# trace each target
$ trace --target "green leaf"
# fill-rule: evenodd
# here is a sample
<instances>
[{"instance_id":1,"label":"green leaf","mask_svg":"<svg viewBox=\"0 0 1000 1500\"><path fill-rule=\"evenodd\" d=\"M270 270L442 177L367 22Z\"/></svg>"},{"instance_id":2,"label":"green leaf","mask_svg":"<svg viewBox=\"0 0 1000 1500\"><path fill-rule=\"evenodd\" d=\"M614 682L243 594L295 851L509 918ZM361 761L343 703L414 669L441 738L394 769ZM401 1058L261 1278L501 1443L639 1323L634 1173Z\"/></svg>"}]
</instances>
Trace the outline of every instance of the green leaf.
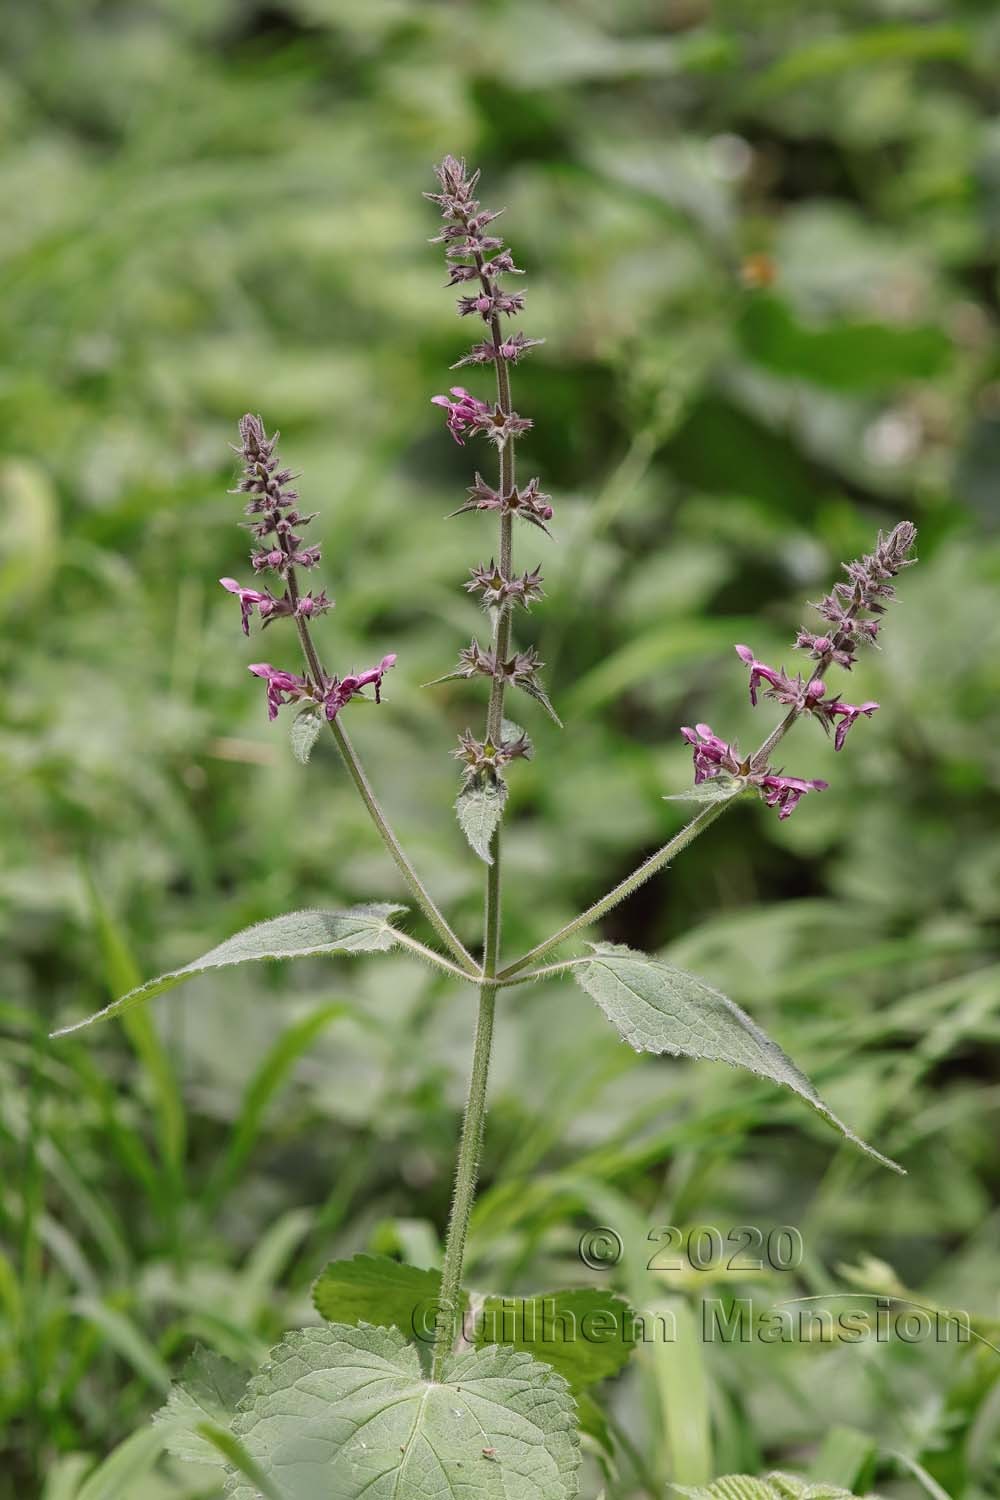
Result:
<instances>
[{"instance_id":1,"label":"green leaf","mask_svg":"<svg viewBox=\"0 0 1000 1500\"><path fill-rule=\"evenodd\" d=\"M300 709L291 722L290 737L291 745L294 756L302 764L308 763L314 746L321 732L325 720L321 712L314 705L306 705Z\"/></svg>"},{"instance_id":2,"label":"green leaf","mask_svg":"<svg viewBox=\"0 0 1000 1500\"><path fill-rule=\"evenodd\" d=\"M909 380L930 378L940 373L950 361L952 346L945 332L933 326L905 327L873 323L846 323L814 327L800 323L786 304L775 297L759 296L749 301L738 329L744 350L758 363L786 377L803 379L832 389L865 391L882 389Z\"/></svg>"},{"instance_id":3,"label":"green leaf","mask_svg":"<svg viewBox=\"0 0 1000 1500\"><path fill-rule=\"evenodd\" d=\"M869 1434L844 1426L835 1426L828 1431L810 1466L810 1475L815 1478L821 1475L827 1480L843 1485L850 1493L855 1493L871 1477L878 1451L876 1442Z\"/></svg>"},{"instance_id":4,"label":"green leaf","mask_svg":"<svg viewBox=\"0 0 1000 1500\"><path fill-rule=\"evenodd\" d=\"M819 38L802 46L784 51L779 61L761 75L753 86L752 95L758 101L828 76L867 65L913 60L939 59L961 61L969 56L970 34L959 26L909 25L871 27Z\"/></svg>"},{"instance_id":5,"label":"green leaf","mask_svg":"<svg viewBox=\"0 0 1000 1500\"><path fill-rule=\"evenodd\" d=\"M416 1337L427 1341L433 1331L435 1310L440 1291L440 1274L437 1270L423 1269L384 1257L358 1254L352 1260L331 1262L322 1271L313 1288L313 1300L318 1312L329 1321L356 1326L363 1323L399 1329L410 1342ZM468 1298L463 1293L463 1312Z\"/></svg>"},{"instance_id":6,"label":"green leaf","mask_svg":"<svg viewBox=\"0 0 1000 1500\"><path fill-rule=\"evenodd\" d=\"M479 1349L496 1344L525 1351L561 1374L575 1392L618 1373L627 1361L636 1343L633 1312L625 1300L609 1291L593 1288L576 1288L535 1295L529 1298L488 1296L477 1314L474 1343Z\"/></svg>"},{"instance_id":7,"label":"green leaf","mask_svg":"<svg viewBox=\"0 0 1000 1500\"><path fill-rule=\"evenodd\" d=\"M691 1304L685 1297L675 1296L644 1304L644 1312L653 1318L662 1315L671 1332L671 1340L655 1339L645 1350L647 1367L658 1399L662 1429L662 1444L668 1472L680 1483L701 1483L708 1480L713 1471L710 1381L705 1366L704 1346Z\"/></svg>"},{"instance_id":8,"label":"green leaf","mask_svg":"<svg viewBox=\"0 0 1000 1500\"><path fill-rule=\"evenodd\" d=\"M175 971L171 971L127 993L102 1010L81 1021L53 1032L53 1036L62 1036L109 1018L207 972L254 961L303 957L328 953L386 951L392 948L396 940L389 919L391 915L407 909L398 905L370 904L333 912L304 910L259 923L235 935L202 957Z\"/></svg>"},{"instance_id":9,"label":"green leaf","mask_svg":"<svg viewBox=\"0 0 1000 1500\"><path fill-rule=\"evenodd\" d=\"M493 835L501 819L507 796L507 786L501 779L482 781L474 781L462 787L455 805L458 821L472 849L488 864L493 864L490 846Z\"/></svg>"},{"instance_id":10,"label":"green leaf","mask_svg":"<svg viewBox=\"0 0 1000 1500\"><path fill-rule=\"evenodd\" d=\"M167 1436L166 1428L143 1428L132 1435L117 1447L88 1478L77 1496L77 1500L133 1500L143 1492L137 1481L146 1479L163 1452Z\"/></svg>"},{"instance_id":11,"label":"green leaf","mask_svg":"<svg viewBox=\"0 0 1000 1500\"><path fill-rule=\"evenodd\" d=\"M331 1002L308 1014L279 1036L248 1085L242 1099L238 1116L231 1130L225 1153L217 1162L203 1196L206 1207L217 1205L235 1181L251 1153L255 1142L263 1126L269 1105L303 1053L333 1021L354 1014L350 1006L342 1002Z\"/></svg>"},{"instance_id":12,"label":"green leaf","mask_svg":"<svg viewBox=\"0 0 1000 1500\"><path fill-rule=\"evenodd\" d=\"M172 1386L167 1402L152 1417L155 1426L165 1426L164 1447L177 1459L221 1466L227 1462L217 1445L197 1431L206 1422L229 1429L237 1405L247 1386L248 1374L233 1362L203 1347L197 1347L186 1362L177 1383Z\"/></svg>"},{"instance_id":13,"label":"green leaf","mask_svg":"<svg viewBox=\"0 0 1000 1500\"><path fill-rule=\"evenodd\" d=\"M632 1313L626 1301L612 1292L594 1288L576 1288L524 1297L489 1296L477 1300L474 1331L467 1336L477 1349L500 1345L524 1351L561 1374L575 1392L619 1372L636 1344ZM440 1273L377 1256L357 1255L350 1261L330 1262L313 1287L313 1303L324 1318L357 1326L365 1323L398 1329L410 1340L428 1341L433 1331L433 1319L440 1290ZM462 1291L463 1318L470 1303L469 1293Z\"/></svg>"},{"instance_id":14,"label":"green leaf","mask_svg":"<svg viewBox=\"0 0 1000 1500\"><path fill-rule=\"evenodd\" d=\"M49 1463L40 1500L78 1500L81 1486L86 1476L92 1470L94 1461L91 1455L75 1452L66 1454Z\"/></svg>"},{"instance_id":15,"label":"green leaf","mask_svg":"<svg viewBox=\"0 0 1000 1500\"><path fill-rule=\"evenodd\" d=\"M474 1350L447 1362L439 1383L422 1378L417 1351L396 1329L334 1325L290 1333L271 1351L270 1362L252 1379L233 1424L234 1434L285 1500L359 1500L363 1496L420 1496L422 1500L556 1500L576 1495L579 1453L574 1404L563 1379L522 1352L506 1349ZM255 1491L231 1473L228 1492L232 1500L256 1500Z\"/></svg>"},{"instance_id":16,"label":"green leaf","mask_svg":"<svg viewBox=\"0 0 1000 1500\"><path fill-rule=\"evenodd\" d=\"M762 1478L745 1475L731 1475L718 1479L707 1485L694 1487L674 1484L671 1488L696 1500L850 1500L852 1492L833 1485L811 1482L792 1475L775 1471Z\"/></svg>"},{"instance_id":17,"label":"green leaf","mask_svg":"<svg viewBox=\"0 0 1000 1500\"><path fill-rule=\"evenodd\" d=\"M562 728L563 724L541 684L534 678L522 678L516 681L515 685L537 701L557 727Z\"/></svg>"},{"instance_id":18,"label":"green leaf","mask_svg":"<svg viewBox=\"0 0 1000 1500\"><path fill-rule=\"evenodd\" d=\"M71 1310L101 1332L109 1345L144 1379L152 1386L166 1394L171 1388L170 1372L158 1351L145 1334L124 1312L96 1298L80 1296L71 1302Z\"/></svg>"},{"instance_id":19,"label":"green leaf","mask_svg":"<svg viewBox=\"0 0 1000 1500\"><path fill-rule=\"evenodd\" d=\"M747 789L740 780L723 775L706 780L681 793L667 796L662 800L674 800L701 803L713 803L731 800L744 793Z\"/></svg>"},{"instance_id":20,"label":"green leaf","mask_svg":"<svg viewBox=\"0 0 1000 1500\"><path fill-rule=\"evenodd\" d=\"M198 1424L197 1432L213 1455L218 1454L218 1460L213 1457L212 1461L228 1464L230 1474L233 1470L252 1483L255 1500L283 1500L282 1493L247 1452L241 1442L227 1429L206 1420Z\"/></svg>"},{"instance_id":21,"label":"green leaf","mask_svg":"<svg viewBox=\"0 0 1000 1500\"><path fill-rule=\"evenodd\" d=\"M855 1145L892 1170L902 1173L903 1169L862 1140L843 1123L820 1098L810 1081L774 1042L735 1003L702 980L663 961L624 946L595 944L592 957L572 969L577 982L594 998L625 1041L640 1051L726 1062L790 1088Z\"/></svg>"},{"instance_id":22,"label":"green leaf","mask_svg":"<svg viewBox=\"0 0 1000 1500\"><path fill-rule=\"evenodd\" d=\"M777 1493L766 1480L746 1475L731 1475L719 1479L706 1486L691 1486L671 1484L670 1489L687 1496L692 1500L778 1500Z\"/></svg>"}]
</instances>

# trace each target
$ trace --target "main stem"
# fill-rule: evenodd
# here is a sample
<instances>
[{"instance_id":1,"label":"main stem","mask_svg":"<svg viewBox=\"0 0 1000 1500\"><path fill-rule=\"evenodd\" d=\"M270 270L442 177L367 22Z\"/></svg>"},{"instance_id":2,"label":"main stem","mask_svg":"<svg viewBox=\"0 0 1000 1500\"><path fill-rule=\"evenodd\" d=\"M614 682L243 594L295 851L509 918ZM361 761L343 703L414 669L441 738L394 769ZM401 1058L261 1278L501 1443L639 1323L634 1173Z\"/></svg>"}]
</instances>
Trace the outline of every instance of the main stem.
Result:
<instances>
[{"instance_id":1,"label":"main stem","mask_svg":"<svg viewBox=\"0 0 1000 1500\"><path fill-rule=\"evenodd\" d=\"M477 1186L484 1130L497 986L490 982L497 973L502 931L501 829L498 822L491 841L491 863L487 866L482 973L471 1074L457 1157L454 1192L443 1256L440 1303L432 1365L432 1378L440 1380L444 1365L460 1331L462 1270L470 1217ZM487 717L487 736L496 746L502 742L505 680L501 667L509 652L511 633L511 603L505 599L497 612L493 630L492 649L497 669L493 678ZM490 320L496 359L498 405L507 416L511 411L509 369L499 351L502 339L497 315ZM500 524L500 573L510 579L513 565L512 515L502 509ZM509 496L516 482L513 440L509 437L500 451L500 495Z\"/></svg>"}]
</instances>

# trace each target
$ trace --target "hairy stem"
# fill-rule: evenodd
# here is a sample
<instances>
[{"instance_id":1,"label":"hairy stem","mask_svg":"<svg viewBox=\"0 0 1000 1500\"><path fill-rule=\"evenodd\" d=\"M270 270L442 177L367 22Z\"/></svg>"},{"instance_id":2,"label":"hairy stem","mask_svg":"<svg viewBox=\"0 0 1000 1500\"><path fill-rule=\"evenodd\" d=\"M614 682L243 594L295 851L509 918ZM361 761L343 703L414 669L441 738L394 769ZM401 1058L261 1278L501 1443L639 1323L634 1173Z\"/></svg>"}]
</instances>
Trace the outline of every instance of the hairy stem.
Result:
<instances>
[{"instance_id":1,"label":"hairy stem","mask_svg":"<svg viewBox=\"0 0 1000 1500\"><path fill-rule=\"evenodd\" d=\"M499 981L507 980L578 932L591 925L629 896L662 868L715 821L735 798L735 794L706 807L670 840L606 895L554 934L518 959L498 972Z\"/></svg>"},{"instance_id":2,"label":"hairy stem","mask_svg":"<svg viewBox=\"0 0 1000 1500\"><path fill-rule=\"evenodd\" d=\"M581 930L591 925L640 887L716 820L735 798L735 794L708 806L683 829L604 897L545 941L499 972L497 978L501 981L507 980ZM772 752L805 710L804 702L793 706L749 759L749 769L756 772L764 769ZM812 676L821 678L832 663L833 655L831 650L820 657ZM861 606L856 602L847 612L853 617Z\"/></svg>"},{"instance_id":3,"label":"hairy stem","mask_svg":"<svg viewBox=\"0 0 1000 1500\"><path fill-rule=\"evenodd\" d=\"M480 969L448 923L414 869L390 826L369 782L348 736L339 719L327 721L346 767L385 845L425 915L445 945L457 959L464 974L477 978ZM304 656L317 687L322 690L327 680L306 620L296 613L295 619ZM293 608L298 605L299 593L294 567L287 569L287 586ZM282 536L280 540L283 550L288 551L286 539Z\"/></svg>"},{"instance_id":4,"label":"hairy stem","mask_svg":"<svg viewBox=\"0 0 1000 1500\"><path fill-rule=\"evenodd\" d=\"M481 972L477 975L471 974L439 953L400 929L393 928L394 938L400 945L407 948L441 971L464 981L482 977Z\"/></svg>"},{"instance_id":5,"label":"hairy stem","mask_svg":"<svg viewBox=\"0 0 1000 1500\"><path fill-rule=\"evenodd\" d=\"M440 1380L444 1363L459 1334L461 1282L468 1227L477 1185L483 1138L497 986L487 980L481 985L471 1074L460 1139L452 1204L443 1258L440 1301L432 1366L433 1378ZM487 870L486 927L483 969L491 977L496 967L501 925L499 856L498 839L494 839L494 862Z\"/></svg>"},{"instance_id":6,"label":"hairy stem","mask_svg":"<svg viewBox=\"0 0 1000 1500\"><path fill-rule=\"evenodd\" d=\"M461 1280L470 1215L475 1198L483 1138L497 986L490 982L497 972L502 930L501 830L499 823L490 842L491 863L487 866L481 987L471 1075L457 1158L454 1191L442 1266L441 1298L432 1365L434 1378L439 1380L445 1360L459 1333ZM511 600L505 599L495 614L492 645L497 670L493 678L487 717L487 736L496 746L502 742L505 679L500 669L511 648ZM497 314L491 318L491 333L496 350L497 403L506 416L511 412L509 369L499 351L502 340ZM506 579L512 576L513 557L512 516L501 510L499 547L501 572ZM508 496L515 484L514 442L509 436L500 451L500 492ZM485 290L489 291L489 283L483 272L481 257L476 257Z\"/></svg>"}]
</instances>

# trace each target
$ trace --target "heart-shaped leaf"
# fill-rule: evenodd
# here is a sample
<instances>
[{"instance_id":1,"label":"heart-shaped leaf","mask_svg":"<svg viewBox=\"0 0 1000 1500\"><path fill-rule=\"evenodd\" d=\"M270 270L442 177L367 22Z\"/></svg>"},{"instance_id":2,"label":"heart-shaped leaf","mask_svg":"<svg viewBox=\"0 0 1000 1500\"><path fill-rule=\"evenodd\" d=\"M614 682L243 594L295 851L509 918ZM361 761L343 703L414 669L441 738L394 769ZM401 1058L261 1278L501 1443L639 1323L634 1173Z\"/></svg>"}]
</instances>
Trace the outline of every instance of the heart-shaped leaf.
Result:
<instances>
[{"instance_id":1,"label":"heart-shaped leaf","mask_svg":"<svg viewBox=\"0 0 1000 1500\"><path fill-rule=\"evenodd\" d=\"M597 1288L570 1288L527 1297L491 1295L473 1298L463 1290L460 1303L466 1340L477 1348L501 1345L526 1352L562 1375L575 1393L620 1371L635 1345L634 1314L627 1303L613 1292ZM440 1291L440 1273L375 1256L357 1255L352 1260L329 1263L314 1285L313 1299L318 1312L331 1321L399 1328L407 1338L429 1347L433 1339Z\"/></svg>"},{"instance_id":2,"label":"heart-shaped leaf","mask_svg":"<svg viewBox=\"0 0 1000 1500\"><path fill-rule=\"evenodd\" d=\"M575 979L597 1002L622 1037L637 1050L726 1062L790 1088L851 1142L884 1165L902 1174L903 1169L862 1140L829 1109L808 1079L789 1058L739 1006L704 981L665 962L624 946L595 944L592 956L573 969Z\"/></svg>"},{"instance_id":3,"label":"heart-shaped leaf","mask_svg":"<svg viewBox=\"0 0 1000 1500\"><path fill-rule=\"evenodd\" d=\"M334 1325L290 1333L271 1351L270 1360L251 1381L233 1423L234 1434L285 1500L404 1500L565 1500L577 1494L579 1453L573 1400L563 1379L522 1352L506 1349L473 1350L450 1360L437 1383L422 1378L417 1350L395 1329ZM226 1485L231 1500L256 1500L255 1490L233 1470Z\"/></svg>"},{"instance_id":4,"label":"heart-shaped leaf","mask_svg":"<svg viewBox=\"0 0 1000 1500\"><path fill-rule=\"evenodd\" d=\"M202 957L175 971L171 971L123 995L102 1010L81 1021L53 1032L52 1036L62 1036L102 1020L108 1019L206 972L261 960L295 958L322 954L383 951L393 948L396 938L388 918L407 908L386 904L370 904L339 911L303 910L259 923L233 936Z\"/></svg>"},{"instance_id":5,"label":"heart-shaped leaf","mask_svg":"<svg viewBox=\"0 0 1000 1500\"><path fill-rule=\"evenodd\" d=\"M561 1374L575 1392L618 1373L629 1358L636 1340L632 1310L624 1299L601 1288L572 1288L526 1297L487 1296L476 1316L474 1340L477 1348L497 1344L525 1351Z\"/></svg>"},{"instance_id":6,"label":"heart-shaped leaf","mask_svg":"<svg viewBox=\"0 0 1000 1500\"><path fill-rule=\"evenodd\" d=\"M415 1338L429 1346L433 1339L441 1279L439 1271L412 1266L384 1257L358 1254L352 1260L331 1262L323 1270L313 1287L313 1302L320 1314L330 1321L356 1326L361 1323L398 1328L410 1342ZM463 1314L469 1300L463 1293Z\"/></svg>"}]
</instances>

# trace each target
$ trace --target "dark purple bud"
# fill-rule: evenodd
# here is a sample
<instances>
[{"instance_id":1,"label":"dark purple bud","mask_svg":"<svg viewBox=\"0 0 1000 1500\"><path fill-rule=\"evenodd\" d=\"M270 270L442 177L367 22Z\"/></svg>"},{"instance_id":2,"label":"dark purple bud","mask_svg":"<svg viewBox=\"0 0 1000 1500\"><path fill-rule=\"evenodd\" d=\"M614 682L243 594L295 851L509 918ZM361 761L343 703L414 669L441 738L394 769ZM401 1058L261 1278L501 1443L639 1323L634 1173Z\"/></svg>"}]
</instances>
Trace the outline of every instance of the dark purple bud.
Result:
<instances>
[{"instance_id":1,"label":"dark purple bud","mask_svg":"<svg viewBox=\"0 0 1000 1500\"><path fill-rule=\"evenodd\" d=\"M911 522L900 522L886 538L880 531L873 553L843 565L849 581L836 583L828 595L814 607L831 628L820 637L801 629L796 644L823 662L835 662L849 670L856 659L857 647L861 644L876 644L881 617L896 595L889 580L914 561L908 554L916 538L916 530Z\"/></svg>"},{"instance_id":2,"label":"dark purple bud","mask_svg":"<svg viewBox=\"0 0 1000 1500\"><path fill-rule=\"evenodd\" d=\"M333 602L327 596L325 592L321 590L316 594L308 593L299 597L294 613L297 617L309 619L326 612L333 607Z\"/></svg>"},{"instance_id":3,"label":"dark purple bud","mask_svg":"<svg viewBox=\"0 0 1000 1500\"><path fill-rule=\"evenodd\" d=\"M484 274L491 278L501 274L512 274L521 275L525 273L514 265L510 250L502 250L484 265Z\"/></svg>"}]
</instances>

